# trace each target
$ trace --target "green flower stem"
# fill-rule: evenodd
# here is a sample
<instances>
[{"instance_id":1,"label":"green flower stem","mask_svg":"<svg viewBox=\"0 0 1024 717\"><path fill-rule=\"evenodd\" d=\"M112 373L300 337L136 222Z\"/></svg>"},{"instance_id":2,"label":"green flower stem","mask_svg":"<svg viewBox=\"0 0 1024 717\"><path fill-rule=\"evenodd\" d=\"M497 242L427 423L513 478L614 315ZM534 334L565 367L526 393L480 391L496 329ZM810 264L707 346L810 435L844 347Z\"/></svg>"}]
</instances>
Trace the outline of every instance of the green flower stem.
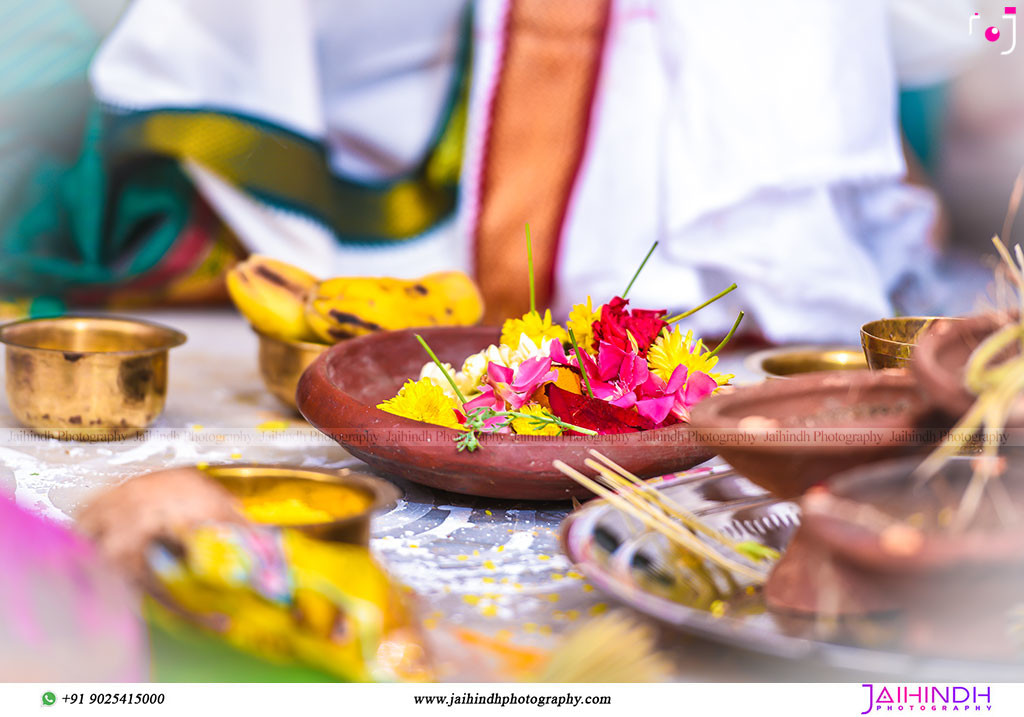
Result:
<instances>
[{"instance_id":1,"label":"green flower stem","mask_svg":"<svg viewBox=\"0 0 1024 717\"><path fill-rule=\"evenodd\" d=\"M435 364L441 371L451 386L463 405L468 402L456 384L453 378L424 339L419 334L415 334L415 337L425 350Z\"/></svg>"},{"instance_id":2,"label":"green flower stem","mask_svg":"<svg viewBox=\"0 0 1024 717\"><path fill-rule=\"evenodd\" d=\"M585 428L568 423L554 416L540 416L513 411L504 411L497 415L506 415L530 420L540 424L553 424L565 430L571 430L586 435L599 435L597 431Z\"/></svg>"},{"instance_id":3,"label":"green flower stem","mask_svg":"<svg viewBox=\"0 0 1024 717\"><path fill-rule=\"evenodd\" d=\"M525 226L528 261L529 299L530 297L530 313L536 313L535 294L534 269L533 263L532 248L529 225L528 221Z\"/></svg>"},{"instance_id":4,"label":"green flower stem","mask_svg":"<svg viewBox=\"0 0 1024 717\"><path fill-rule=\"evenodd\" d=\"M675 322L692 315L738 288L737 284L733 283L723 291L701 304L694 308L665 320L669 325Z\"/></svg>"},{"instance_id":5,"label":"green flower stem","mask_svg":"<svg viewBox=\"0 0 1024 717\"><path fill-rule=\"evenodd\" d=\"M582 354L575 337L572 328L567 327L569 337L574 351L577 358L580 370L583 377L588 396L593 399L594 396L588 374L583 361Z\"/></svg>"},{"instance_id":6,"label":"green flower stem","mask_svg":"<svg viewBox=\"0 0 1024 717\"><path fill-rule=\"evenodd\" d=\"M708 356L715 356L732 338L739 326L745 315L743 311L740 311L734 324L723 340L717 345L713 351L709 352Z\"/></svg>"},{"instance_id":7,"label":"green flower stem","mask_svg":"<svg viewBox=\"0 0 1024 717\"><path fill-rule=\"evenodd\" d=\"M625 299L640 274L651 256L659 244L659 241L655 241L651 247L630 281L625 290L621 295L621 298Z\"/></svg>"}]
</instances>

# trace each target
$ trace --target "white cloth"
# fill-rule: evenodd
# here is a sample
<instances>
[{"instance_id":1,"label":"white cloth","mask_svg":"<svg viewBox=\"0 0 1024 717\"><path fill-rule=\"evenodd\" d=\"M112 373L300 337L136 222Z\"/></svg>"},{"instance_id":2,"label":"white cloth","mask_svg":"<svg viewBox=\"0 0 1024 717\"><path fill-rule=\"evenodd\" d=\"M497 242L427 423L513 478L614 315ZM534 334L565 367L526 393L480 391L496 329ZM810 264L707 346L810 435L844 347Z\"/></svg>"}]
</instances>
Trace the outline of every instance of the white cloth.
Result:
<instances>
[{"instance_id":1,"label":"white cloth","mask_svg":"<svg viewBox=\"0 0 1024 717\"><path fill-rule=\"evenodd\" d=\"M463 0L345 2L326 0L246 0L244 7L227 0L137 0L98 53L90 73L98 100L117 107L138 110L173 107L220 109L255 116L326 144L332 168L358 180L378 180L410 169L421 158L445 102L451 78ZM269 254L320 275L388 275L411 277L451 268L468 269L468 250L451 220L417 238L388 249L339 243L327 229L306 217L259 203L196 163L185 168L206 199L252 251Z\"/></svg>"},{"instance_id":2,"label":"white cloth","mask_svg":"<svg viewBox=\"0 0 1024 717\"><path fill-rule=\"evenodd\" d=\"M640 307L688 308L735 280L742 288L694 318L699 331L724 333L741 307L770 340L783 341L855 341L860 323L892 313L889 291L930 262L924 239L935 207L929 194L902 184L903 166L895 103L897 75L889 39L886 0L753 0L696 4L667 0L615 0L583 168L572 194L557 270L556 313L589 295L598 303L621 291L653 240L663 243L629 297ZM100 100L125 107L206 106L254 114L325 142L334 168L357 177L382 178L410 167L420 158L440 113L453 65L460 0L354 2L249 0L243 13L232 2L139 0L95 60L91 78ZM473 88L460 214L426 236L390 248L341 246L317 223L262 206L199 166L187 167L202 192L250 247L300 264L319 274L387 274L406 276L469 265L482 145L503 35L501 29L508 0L480 0L476 3Z\"/></svg>"}]
</instances>

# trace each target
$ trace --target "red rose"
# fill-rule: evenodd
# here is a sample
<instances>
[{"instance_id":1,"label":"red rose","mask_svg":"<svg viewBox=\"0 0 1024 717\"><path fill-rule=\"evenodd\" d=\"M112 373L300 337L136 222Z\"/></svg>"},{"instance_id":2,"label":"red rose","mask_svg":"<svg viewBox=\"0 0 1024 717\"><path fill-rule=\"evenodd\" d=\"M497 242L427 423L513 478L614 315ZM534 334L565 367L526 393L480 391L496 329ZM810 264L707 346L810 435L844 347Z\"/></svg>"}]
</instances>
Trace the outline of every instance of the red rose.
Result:
<instances>
[{"instance_id":1,"label":"red rose","mask_svg":"<svg viewBox=\"0 0 1024 717\"><path fill-rule=\"evenodd\" d=\"M632 352L632 346L626 332L636 341L639 355L645 358L649 348L660 333L668 325L663 319L667 310L647 310L639 309L627 310L629 301L616 296L601 308L600 319L593 323L594 340L593 347L595 351L601 342L606 342L626 352Z\"/></svg>"}]
</instances>

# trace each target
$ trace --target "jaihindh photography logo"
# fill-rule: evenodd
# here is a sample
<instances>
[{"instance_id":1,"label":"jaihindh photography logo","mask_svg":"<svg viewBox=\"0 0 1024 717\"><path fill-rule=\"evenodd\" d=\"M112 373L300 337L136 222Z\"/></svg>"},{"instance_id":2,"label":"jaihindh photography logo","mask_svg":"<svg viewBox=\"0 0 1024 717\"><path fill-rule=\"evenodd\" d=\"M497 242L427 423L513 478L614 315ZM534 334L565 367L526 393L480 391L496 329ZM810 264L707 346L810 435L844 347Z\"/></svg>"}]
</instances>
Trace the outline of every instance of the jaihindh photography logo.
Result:
<instances>
[{"instance_id":1,"label":"jaihindh photography logo","mask_svg":"<svg viewBox=\"0 0 1024 717\"><path fill-rule=\"evenodd\" d=\"M991 25L984 30L984 38L991 43L996 43L1004 38L1004 30L1008 29L1010 46L999 54L1006 55L1010 54L1015 50L1017 41L1017 27L1016 22L1017 6L1005 6L1003 14L998 25ZM974 36L976 24L982 20L982 13L975 12L970 15L968 26L970 35Z\"/></svg>"},{"instance_id":2,"label":"jaihindh photography logo","mask_svg":"<svg viewBox=\"0 0 1024 717\"><path fill-rule=\"evenodd\" d=\"M992 710L991 686L963 685L925 685L915 686L862 683L867 706L860 714L865 715L880 712L901 712L916 711L939 712L988 712Z\"/></svg>"}]
</instances>

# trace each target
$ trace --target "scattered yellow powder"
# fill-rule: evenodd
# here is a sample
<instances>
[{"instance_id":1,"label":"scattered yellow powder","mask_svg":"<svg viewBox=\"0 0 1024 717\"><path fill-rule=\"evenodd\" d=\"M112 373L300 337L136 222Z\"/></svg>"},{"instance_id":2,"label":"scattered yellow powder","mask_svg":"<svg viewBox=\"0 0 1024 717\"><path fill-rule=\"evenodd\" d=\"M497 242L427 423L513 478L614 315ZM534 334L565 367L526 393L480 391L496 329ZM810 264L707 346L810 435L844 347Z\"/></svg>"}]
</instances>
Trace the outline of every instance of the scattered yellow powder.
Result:
<instances>
[{"instance_id":1,"label":"scattered yellow powder","mask_svg":"<svg viewBox=\"0 0 1024 717\"><path fill-rule=\"evenodd\" d=\"M607 604L603 603L599 603L592 606L588 611L589 615L593 616L597 616L602 614L606 612L608 608Z\"/></svg>"},{"instance_id":2,"label":"scattered yellow powder","mask_svg":"<svg viewBox=\"0 0 1024 717\"><path fill-rule=\"evenodd\" d=\"M289 422L282 420L268 420L256 426L258 431L277 431L286 430L289 426Z\"/></svg>"}]
</instances>

